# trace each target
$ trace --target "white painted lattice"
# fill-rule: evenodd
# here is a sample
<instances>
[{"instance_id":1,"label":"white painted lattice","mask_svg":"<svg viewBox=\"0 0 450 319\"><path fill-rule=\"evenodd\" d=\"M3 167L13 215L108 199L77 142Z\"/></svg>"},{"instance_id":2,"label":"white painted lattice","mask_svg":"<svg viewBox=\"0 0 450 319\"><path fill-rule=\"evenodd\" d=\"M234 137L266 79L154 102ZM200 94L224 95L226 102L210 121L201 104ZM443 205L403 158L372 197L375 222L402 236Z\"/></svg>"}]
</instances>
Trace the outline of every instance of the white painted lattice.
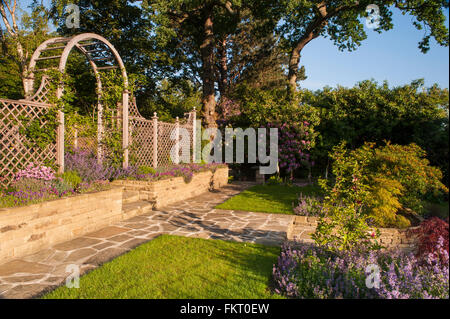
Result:
<instances>
[{"instance_id":1,"label":"white painted lattice","mask_svg":"<svg viewBox=\"0 0 450 319\"><path fill-rule=\"evenodd\" d=\"M20 127L23 127L23 119L30 121L39 120L41 128L46 124L41 118L48 112L50 105L28 101L20 101L0 99L0 150L1 180L0 182L2 186L7 186L16 172L31 163L43 164L48 163L56 164L56 140L50 144L43 150L37 147L30 147L30 143L20 132Z\"/></svg>"},{"instance_id":2,"label":"white painted lattice","mask_svg":"<svg viewBox=\"0 0 450 319\"><path fill-rule=\"evenodd\" d=\"M171 151L177 141L171 139L172 131L176 130L177 127L186 129L189 133L189 144L191 156L191 161L193 154L193 141L195 137L193 124L196 117L196 111L188 113L188 118L176 123L170 123L158 121L157 116L150 120L143 117L138 110L135 99L130 102L129 114L130 130L130 156L132 163L139 166L166 167L175 164L171 158ZM180 153L183 145L180 143Z\"/></svg>"}]
</instances>

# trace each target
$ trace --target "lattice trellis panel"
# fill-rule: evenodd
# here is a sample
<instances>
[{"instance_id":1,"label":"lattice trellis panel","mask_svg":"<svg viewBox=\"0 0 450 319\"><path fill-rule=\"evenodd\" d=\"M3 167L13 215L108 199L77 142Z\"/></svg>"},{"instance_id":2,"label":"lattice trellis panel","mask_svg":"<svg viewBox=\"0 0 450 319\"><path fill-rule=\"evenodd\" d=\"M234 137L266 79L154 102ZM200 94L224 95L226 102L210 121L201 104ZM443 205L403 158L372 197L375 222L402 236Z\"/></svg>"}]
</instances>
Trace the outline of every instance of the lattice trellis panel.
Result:
<instances>
[{"instance_id":1,"label":"lattice trellis panel","mask_svg":"<svg viewBox=\"0 0 450 319\"><path fill-rule=\"evenodd\" d=\"M52 92L50 92L51 88L51 84L48 77L44 75L41 80L41 84L34 96L30 98L30 102L31 101L38 103L48 103L49 101L48 95Z\"/></svg>"},{"instance_id":2,"label":"lattice trellis panel","mask_svg":"<svg viewBox=\"0 0 450 319\"><path fill-rule=\"evenodd\" d=\"M155 121L146 119L139 114L135 100L130 101L129 113L130 115L129 121L130 133L130 158L133 164L140 166L145 165L155 167L165 167L173 165L170 153L176 142L170 138L172 131L176 129L176 124L156 121L157 129L157 155L156 164L154 161L154 148L155 144L154 137L154 126ZM179 127L188 130L189 134L189 141L187 146L190 147L190 155L192 160L193 153L192 149L194 136L193 127L193 122L195 118L194 113L190 112L188 119L180 120ZM183 145L183 142L180 146L180 156Z\"/></svg>"},{"instance_id":3,"label":"lattice trellis panel","mask_svg":"<svg viewBox=\"0 0 450 319\"><path fill-rule=\"evenodd\" d=\"M176 142L170 138L172 130L175 130L175 124L162 122L158 122L158 166L166 167L174 164L171 159L170 153Z\"/></svg>"},{"instance_id":4,"label":"lattice trellis panel","mask_svg":"<svg viewBox=\"0 0 450 319\"><path fill-rule=\"evenodd\" d=\"M45 163L56 163L56 141L43 150L36 147L30 147L30 144L24 136L19 133L19 129L22 125L21 118L25 117L29 120L41 119L43 115L47 112L50 106L48 104L0 99L0 164L2 168L1 173L2 180L0 182L3 186L7 186L16 172L21 169L32 163L44 164ZM47 123L41 122L41 128Z\"/></svg>"},{"instance_id":5,"label":"lattice trellis panel","mask_svg":"<svg viewBox=\"0 0 450 319\"><path fill-rule=\"evenodd\" d=\"M66 125L65 130L65 147L67 151L72 151L70 150L76 149L89 152L95 154L97 153L97 144L98 146L97 138L95 135L96 133L92 131L92 128L88 126L76 125L78 126L72 126Z\"/></svg>"},{"instance_id":6,"label":"lattice trellis panel","mask_svg":"<svg viewBox=\"0 0 450 319\"><path fill-rule=\"evenodd\" d=\"M153 158L153 141L154 143L153 134L153 121L140 118L131 118L130 121L130 158L132 163L139 166L145 166L154 167Z\"/></svg>"}]
</instances>

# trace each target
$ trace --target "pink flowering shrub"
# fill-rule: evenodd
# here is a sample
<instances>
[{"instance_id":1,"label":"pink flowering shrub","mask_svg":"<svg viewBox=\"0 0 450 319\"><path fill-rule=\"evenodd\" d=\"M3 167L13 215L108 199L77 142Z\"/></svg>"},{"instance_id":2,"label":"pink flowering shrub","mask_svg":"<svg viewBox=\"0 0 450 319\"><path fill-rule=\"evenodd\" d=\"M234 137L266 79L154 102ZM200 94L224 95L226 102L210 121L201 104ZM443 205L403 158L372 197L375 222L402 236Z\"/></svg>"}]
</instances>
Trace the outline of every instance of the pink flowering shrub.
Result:
<instances>
[{"instance_id":1,"label":"pink flowering shrub","mask_svg":"<svg viewBox=\"0 0 450 319\"><path fill-rule=\"evenodd\" d=\"M14 180L20 180L18 179L28 178L46 181L50 181L55 179L56 175L54 170L52 168L45 166L41 166L37 164L31 163L33 164L30 164L24 169L17 172L14 178Z\"/></svg>"},{"instance_id":2,"label":"pink flowering shrub","mask_svg":"<svg viewBox=\"0 0 450 319\"><path fill-rule=\"evenodd\" d=\"M316 134L308 121L302 121L304 122L288 124L290 123L279 124L275 123L269 123L268 128L278 128L279 140L278 138L279 156L279 167L286 172L292 177L294 171L302 167L309 167L314 165L309 153L314 146Z\"/></svg>"}]
</instances>

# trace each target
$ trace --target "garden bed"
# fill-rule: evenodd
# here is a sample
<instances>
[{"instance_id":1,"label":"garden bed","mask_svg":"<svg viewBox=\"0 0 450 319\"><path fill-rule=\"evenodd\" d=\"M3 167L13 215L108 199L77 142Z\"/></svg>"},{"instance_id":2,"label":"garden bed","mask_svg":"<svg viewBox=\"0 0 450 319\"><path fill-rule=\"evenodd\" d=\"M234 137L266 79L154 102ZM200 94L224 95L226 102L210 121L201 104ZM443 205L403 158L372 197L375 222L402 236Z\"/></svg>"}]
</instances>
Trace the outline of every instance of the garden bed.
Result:
<instances>
[{"instance_id":1,"label":"garden bed","mask_svg":"<svg viewBox=\"0 0 450 319\"><path fill-rule=\"evenodd\" d=\"M0 209L0 263L40 251L51 246L102 228L122 219L122 208L123 188L115 187L108 190L78 195L21 207L7 208Z\"/></svg>"},{"instance_id":2,"label":"garden bed","mask_svg":"<svg viewBox=\"0 0 450 319\"><path fill-rule=\"evenodd\" d=\"M417 229L412 227L407 229L385 228L379 228L380 232L380 237L377 239L381 245L387 248L396 248L408 251L414 250L416 246L416 242L417 238L407 232L411 229ZM293 222L289 228L287 234L288 241L289 240L305 243L314 243L310 236L315 232L318 222L319 217L305 216L294 216Z\"/></svg>"},{"instance_id":3,"label":"garden bed","mask_svg":"<svg viewBox=\"0 0 450 319\"><path fill-rule=\"evenodd\" d=\"M199 172L193 174L191 180L186 180L186 178L181 176L157 180L116 180L111 184L123 187L127 191L139 192L139 199L152 202L155 208L160 208L170 204L197 196L209 191L218 189L228 183L228 167L219 167L215 169Z\"/></svg>"}]
</instances>

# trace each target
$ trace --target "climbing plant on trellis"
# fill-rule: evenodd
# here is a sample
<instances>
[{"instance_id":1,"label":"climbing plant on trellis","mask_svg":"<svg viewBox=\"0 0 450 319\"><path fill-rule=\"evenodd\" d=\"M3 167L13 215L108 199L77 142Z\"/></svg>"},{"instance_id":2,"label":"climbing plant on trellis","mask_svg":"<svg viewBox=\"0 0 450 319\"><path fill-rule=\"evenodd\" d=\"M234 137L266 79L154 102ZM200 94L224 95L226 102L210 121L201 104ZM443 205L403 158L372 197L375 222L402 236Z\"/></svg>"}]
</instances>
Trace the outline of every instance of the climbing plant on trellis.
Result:
<instances>
[{"instance_id":1,"label":"climbing plant on trellis","mask_svg":"<svg viewBox=\"0 0 450 319\"><path fill-rule=\"evenodd\" d=\"M129 166L131 157L133 164L156 167L172 165L175 161L169 156L176 143L171 137L172 131L178 132L183 127L189 132L191 150L195 143L195 129L196 111L189 113L187 119L178 120L174 123L159 122L156 115L151 119L146 119L140 115L135 100L130 104L129 99L131 95L127 73L121 57L111 43L101 36L92 33L88 33L66 38L60 37L47 40L38 47L31 58L29 67L30 73L26 80L25 90L26 98L18 101L14 100L0 99L0 163L2 167L0 185L7 186L16 172L31 163L51 165L58 168L61 173L64 169L64 153L79 148L96 153L99 162L108 157L113 157L125 167ZM87 59L96 77L98 101L96 108L96 122L82 120L73 114L65 114L64 76L68 57L73 48L78 49ZM116 86L104 76L104 72L112 72L112 77L118 76L122 79ZM35 91L35 78L38 74L41 79L40 86ZM194 160L193 151L190 158ZM181 144L177 154L181 152Z\"/></svg>"}]
</instances>

